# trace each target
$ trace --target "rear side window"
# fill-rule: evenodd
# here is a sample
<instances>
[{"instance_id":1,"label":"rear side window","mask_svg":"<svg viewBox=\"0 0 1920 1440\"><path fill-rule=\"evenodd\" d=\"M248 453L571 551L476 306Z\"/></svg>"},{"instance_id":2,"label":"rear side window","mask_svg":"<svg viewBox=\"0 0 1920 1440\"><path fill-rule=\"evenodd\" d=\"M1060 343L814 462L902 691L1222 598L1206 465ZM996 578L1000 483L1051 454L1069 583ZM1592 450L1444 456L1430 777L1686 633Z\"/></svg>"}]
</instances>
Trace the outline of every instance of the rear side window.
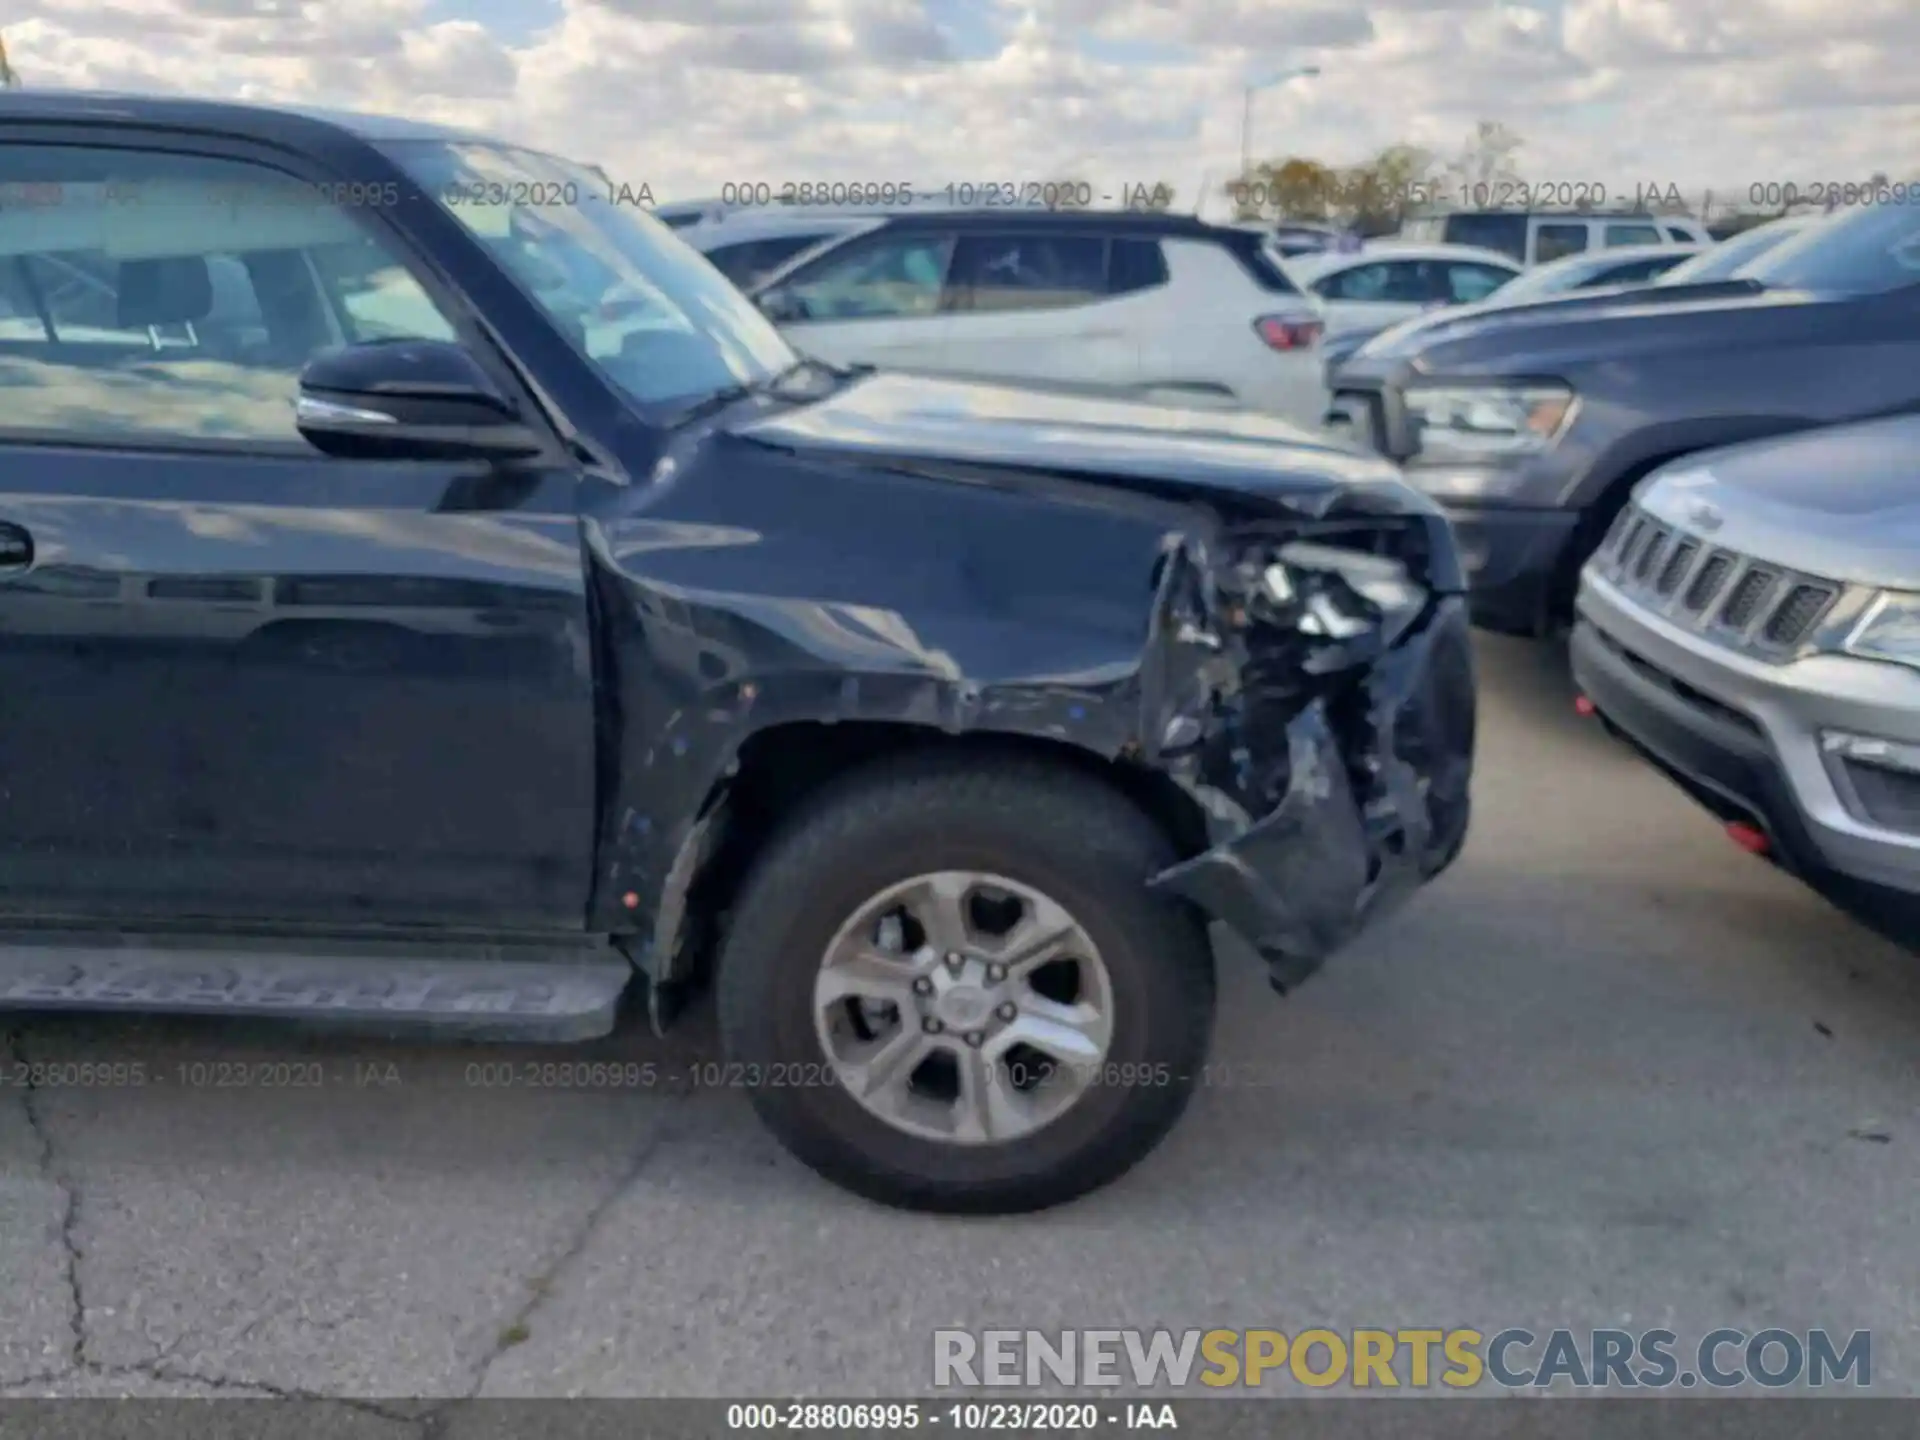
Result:
<instances>
[{"instance_id":1,"label":"rear side window","mask_svg":"<svg viewBox=\"0 0 1920 1440\"><path fill-rule=\"evenodd\" d=\"M1442 235L1415 234L1410 228L1409 234L1416 238L1443 239L1447 242L1495 250L1522 262L1526 259L1527 217L1522 214L1458 214L1447 217Z\"/></svg>"},{"instance_id":2,"label":"rear side window","mask_svg":"<svg viewBox=\"0 0 1920 1440\"><path fill-rule=\"evenodd\" d=\"M1169 277L1165 259L1158 242L1142 239L1116 239L1110 242L1109 252L1107 294L1114 295L1130 294L1167 284Z\"/></svg>"},{"instance_id":3,"label":"rear side window","mask_svg":"<svg viewBox=\"0 0 1920 1440\"><path fill-rule=\"evenodd\" d=\"M1584 222L1547 222L1539 225L1535 233L1535 262L1543 264L1566 256L1584 252L1588 247L1590 237L1588 225Z\"/></svg>"},{"instance_id":4,"label":"rear side window","mask_svg":"<svg viewBox=\"0 0 1920 1440\"><path fill-rule=\"evenodd\" d=\"M963 236L958 239L948 280L952 308L974 312L1063 308L1085 304L1107 296L1107 241L1100 236L1037 233Z\"/></svg>"}]
</instances>

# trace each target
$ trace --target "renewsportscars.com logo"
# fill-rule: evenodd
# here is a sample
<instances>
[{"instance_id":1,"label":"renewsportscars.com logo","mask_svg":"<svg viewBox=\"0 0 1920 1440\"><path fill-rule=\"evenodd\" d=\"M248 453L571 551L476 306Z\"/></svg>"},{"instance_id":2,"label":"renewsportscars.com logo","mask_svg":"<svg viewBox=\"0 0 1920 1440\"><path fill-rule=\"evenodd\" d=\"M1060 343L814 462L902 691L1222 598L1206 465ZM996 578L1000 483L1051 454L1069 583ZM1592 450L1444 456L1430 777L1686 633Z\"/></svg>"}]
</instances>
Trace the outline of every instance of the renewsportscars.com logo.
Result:
<instances>
[{"instance_id":1,"label":"renewsportscars.com logo","mask_svg":"<svg viewBox=\"0 0 1920 1440\"><path fill-rule=\"evenodd\" d=\"M1565 1389L1825 1388L1842 1383L1861 1390L1871 1387L1871 1331L1853 1331L1840 1343L1824 1328L1805 1331L1716 1329L1687 1346L1670 1330L1557 1329L1541 1334L1516 1326L1490 1334L1467 1328L1309 1329L1290 1334L1276 1330L937 1330L934 1335L934 1384L937 1388L1112 1387L1304 1387Z\"/></svg>"}]
</instances>

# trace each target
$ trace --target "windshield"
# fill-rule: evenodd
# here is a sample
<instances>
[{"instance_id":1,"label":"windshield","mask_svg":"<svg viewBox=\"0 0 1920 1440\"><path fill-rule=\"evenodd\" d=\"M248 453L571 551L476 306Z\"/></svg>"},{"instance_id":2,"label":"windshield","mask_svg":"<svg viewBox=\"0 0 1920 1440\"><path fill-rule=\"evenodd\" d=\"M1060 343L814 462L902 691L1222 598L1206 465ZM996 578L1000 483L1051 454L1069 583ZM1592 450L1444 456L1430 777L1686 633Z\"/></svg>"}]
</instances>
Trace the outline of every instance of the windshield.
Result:
<instances>
[{"instance_id":1,"label":"windshield","mask_svg":"<svg viewBox=\"0 0 1920 1440\"><path fill-rule=\"evenodd\" d=\"M410 140L383 147L429 195L486 245L574 346L632 399L645 405L674 402L769 380L796 363L797 357L766 318L707 261L664 226L634 207L617 203L606 182L584 166L505 146Z\"/></svg>"},{"instance_id":2,"label":"windshield","mask_svg":"<svg viewBox=\"0 0 1920 1440\"><path fill-rule=\"evenodd\" d=\"M1920 203L1886 204L1839 215L1794 236L1746 266L1741 274L1768 287L1847 295L1872 295L1920 283Z\"/></svg>"},{"instance_id":3,"label":"windshield","mask_svg":"<svg viewBox=\"0 0 1920 1440\"><path fill-rule=\"evenodd\" d=\"M1733 277L1736 271L1798 234L1804 233L1805 228L1775 223L1757 227L1723 241L1674 267L1655 281L1662 286L1693 284L1725 280Z\"/></svg>"}]
</instances>

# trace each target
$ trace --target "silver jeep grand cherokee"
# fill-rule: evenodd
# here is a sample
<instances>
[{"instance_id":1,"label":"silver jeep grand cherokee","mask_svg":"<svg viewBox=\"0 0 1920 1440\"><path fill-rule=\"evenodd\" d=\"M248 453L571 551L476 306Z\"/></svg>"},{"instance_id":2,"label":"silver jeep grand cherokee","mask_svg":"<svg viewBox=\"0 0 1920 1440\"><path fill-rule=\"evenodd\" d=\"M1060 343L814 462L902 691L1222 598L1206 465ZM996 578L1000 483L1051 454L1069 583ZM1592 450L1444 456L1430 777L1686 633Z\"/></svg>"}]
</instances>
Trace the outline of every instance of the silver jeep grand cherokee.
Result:
<instances>
[{"instance_id":1,"label":"silver jeep grand cherokee","mask_svg":"<svg viewBox=\"0 0 1920 1440\"><path fill-rule=\"evenodd\" d=\"M1920 929L1920 611L1920 418L1901 416L1691 455L1648 477L1583 572L1571 649L1581 711L1594 713L1724 822L1737 843L1778 863L1860 918L1910 944Z\"/></svg>"}]
</instances>

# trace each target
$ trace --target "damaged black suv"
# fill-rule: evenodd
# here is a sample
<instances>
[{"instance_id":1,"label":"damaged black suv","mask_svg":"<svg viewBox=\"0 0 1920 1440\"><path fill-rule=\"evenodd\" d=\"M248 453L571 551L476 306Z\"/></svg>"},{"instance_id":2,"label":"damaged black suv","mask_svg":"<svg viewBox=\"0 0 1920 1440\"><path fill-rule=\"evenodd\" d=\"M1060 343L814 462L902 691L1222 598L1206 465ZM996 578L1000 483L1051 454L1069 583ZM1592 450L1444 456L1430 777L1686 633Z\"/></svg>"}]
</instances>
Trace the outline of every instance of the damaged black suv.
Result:
<instances>
[{"instance_id":1,"label":"damaged black suv","mask_svg":"<svg viewBox=\"0 0 1920 1440\"><path fill-rule=\"evenodd\" d=\"M1209 919L1239 932L1285 990L1455 858L1466 831L1474 706L1460 567L1446 521L1387 465L1259 419L833 368L798 356L721 276L591 170L484 138L394 122L179 100L11 93L0 105L0 694L0 1004L293 1017L564 1041L606 1034L629 991L663 1024L693 985L714 983L728 1070L788 1147L840 1184L889 1203L953 1210L1033 1209L1100 1186L1147 1152L1175 1121L1200 1073L1215 1004Z\"/></svg>"}]
</instances>

